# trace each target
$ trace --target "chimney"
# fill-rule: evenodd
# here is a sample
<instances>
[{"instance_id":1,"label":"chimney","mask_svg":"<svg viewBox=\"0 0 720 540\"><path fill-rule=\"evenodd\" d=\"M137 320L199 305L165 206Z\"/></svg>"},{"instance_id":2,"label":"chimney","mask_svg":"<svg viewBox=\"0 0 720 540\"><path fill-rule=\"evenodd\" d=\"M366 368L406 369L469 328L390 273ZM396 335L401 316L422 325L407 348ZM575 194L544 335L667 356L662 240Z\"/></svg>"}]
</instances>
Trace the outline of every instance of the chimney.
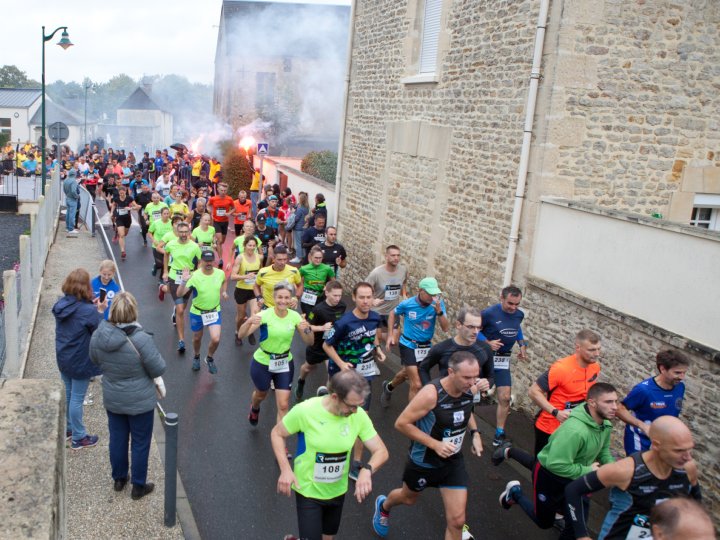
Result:
<instances>
[{"instance_id":1,"label":"chimney","mask_svg":"<svg viewBox=\"0 0 720 540\"><path fill-rule=\"evenodd\" d=\"M152 84L153 82L151 77L146 76L142 78L141 85L142 89L149 95L151 95L152 89Z\"/></svg>"}]
</instances>

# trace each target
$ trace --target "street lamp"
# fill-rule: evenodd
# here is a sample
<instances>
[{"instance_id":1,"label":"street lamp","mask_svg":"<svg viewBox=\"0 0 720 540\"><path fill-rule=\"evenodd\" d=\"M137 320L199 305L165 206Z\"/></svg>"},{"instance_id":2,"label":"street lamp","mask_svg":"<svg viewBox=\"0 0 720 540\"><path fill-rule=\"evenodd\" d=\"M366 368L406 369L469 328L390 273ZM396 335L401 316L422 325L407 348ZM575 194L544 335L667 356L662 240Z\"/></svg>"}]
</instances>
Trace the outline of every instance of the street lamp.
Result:
<instances>
[{"instance_id":1,"label":"street lamp","mask_svg":"<svg viewBox=\"0 0 720 540\"><path fill-rule=\"evenodd\" d=\"M92 87L92 83L91 83L86 80L84 86L85 93L84 108L84 137L83 144L89 143L87 136L87 101L88 89Z\"/></svg>"},{"instance_id":2,"label":"street lamp","mask_svg":"<svg viewBox=\"0 0 720 540\"><path fill-rule=\"evenodd\" d=\"M41 79L42 83L41 106L42 111L41 118L41 141L42 161L41 165L42 177L42 194L44 197L47 177L46 160L46 97L45 92L46 88L45 79L45 43L51 40L59 30L63 30L60 41L57 44L65 50L73 45L69 38L66 26L58 27L49 35L45 35L45 26L42 26L42 58ZM59 142L57 146L59 151ZM60 157L58 154L58 163Z\"/></svg>"}]
</instances>

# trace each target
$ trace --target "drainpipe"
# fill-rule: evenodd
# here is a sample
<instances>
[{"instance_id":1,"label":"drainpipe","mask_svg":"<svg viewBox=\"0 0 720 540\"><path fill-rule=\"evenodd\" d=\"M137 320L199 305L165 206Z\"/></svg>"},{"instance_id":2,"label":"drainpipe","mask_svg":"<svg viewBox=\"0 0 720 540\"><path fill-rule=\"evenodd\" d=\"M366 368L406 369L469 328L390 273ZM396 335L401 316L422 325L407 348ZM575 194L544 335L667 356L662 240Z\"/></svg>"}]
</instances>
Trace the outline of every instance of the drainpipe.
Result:
<instances>
[{"instance_id":1,"label":"drainpipe","mask_svg":"<svg viewBox=\"0 0 720 540\"><path fill-rule=\"evenodd\" d=\"M514 206L512 216L503 286L509 285L512 281L519 234L520 223L525 195L525 189L526 185L535 108L538 90L545 32L549 7L549 0L542 0L538 17L533 57L527 101L523 137Z\"/></svg>"},{"instance_id":2,"label":"drainpipe","mask_svg":"<svg viewBox=\"0 0 720 540\"><path fill-rule=\"evenodd\" d=\"M347 48L346 73L345 80L342 128L340 134L336 175L334 204L335 212L335 225L339 220L339 208L341 181L341 174L344 151L344 146L345 132L347 125L347 115L349 99L349 90L351 78L352 48L355 30L355 10L357 0L352 0L351 4L350 19L350 29Z\"/></svg>"}]
</instances>

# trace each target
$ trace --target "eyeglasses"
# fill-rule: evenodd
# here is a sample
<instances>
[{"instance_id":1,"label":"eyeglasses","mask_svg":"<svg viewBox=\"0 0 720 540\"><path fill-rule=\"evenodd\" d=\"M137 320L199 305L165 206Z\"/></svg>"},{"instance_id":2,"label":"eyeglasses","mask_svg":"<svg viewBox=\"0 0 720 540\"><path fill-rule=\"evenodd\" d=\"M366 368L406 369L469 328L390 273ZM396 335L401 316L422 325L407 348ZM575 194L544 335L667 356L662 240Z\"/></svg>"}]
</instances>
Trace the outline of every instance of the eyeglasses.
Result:
<instances>
[{"instance_id":1,"label":"eyeglasses","mask_svg":"<svg viewBox=\"0 0 720 540\"><path fill-rule=\"evenodd\" d=\"M468 329L475 331L479 331L481 330L481 326L469 325L463 323L462 326L463 326Z\"/></svg>"},{"instance_id":2,"label":"eyeglasses","mask_svg":"<svg viewBox=\"0 0 720 540\"><path fill-rule=\"evenodd\" d=\"M360 407L364 404L356 405L351 404L347 403L344 399L341 399L342 403L351 410L354 411L355 411Z\"/></svg>"}]
</instances>

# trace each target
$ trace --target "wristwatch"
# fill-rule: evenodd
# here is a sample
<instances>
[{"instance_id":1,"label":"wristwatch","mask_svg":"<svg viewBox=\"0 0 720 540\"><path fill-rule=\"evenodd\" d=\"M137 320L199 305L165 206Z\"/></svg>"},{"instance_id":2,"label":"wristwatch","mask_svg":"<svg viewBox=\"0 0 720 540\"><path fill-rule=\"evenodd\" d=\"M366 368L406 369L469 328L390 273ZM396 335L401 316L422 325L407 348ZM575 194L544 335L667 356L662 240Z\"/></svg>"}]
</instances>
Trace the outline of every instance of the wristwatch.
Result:
<instances>
[{"instance_id":1,"label":"wristwatch","mask_svg":"<svg viewBox=\"0 0 720 540\"><path fill-rule=\"evenodd\" d=\"M372 475L373 473L373 466L368 463L363 463L361 467L362 468L369 470Z\"/></svg>"},{"instance_id":2,"label":"wristwatch","mask_svg":"<svg viewBox=\"0 0 720 540\"><path fill-rule=\"evenodd\" d=\"M559 410L556 408L554 408L551 412L551 413L553 417L557 417L559 413Z\"/></svg>"},{"instance_id":3,"label":"wristwatch","mask_svg":"<svg viewBox=\"0 0 720 540\"><path fill-rule=\"evenodd\" d=\"M471 429L470 432L471 437L475 435L473 434L480 434L480 431L476 429Z\"/></svg>"}]
</instances>

